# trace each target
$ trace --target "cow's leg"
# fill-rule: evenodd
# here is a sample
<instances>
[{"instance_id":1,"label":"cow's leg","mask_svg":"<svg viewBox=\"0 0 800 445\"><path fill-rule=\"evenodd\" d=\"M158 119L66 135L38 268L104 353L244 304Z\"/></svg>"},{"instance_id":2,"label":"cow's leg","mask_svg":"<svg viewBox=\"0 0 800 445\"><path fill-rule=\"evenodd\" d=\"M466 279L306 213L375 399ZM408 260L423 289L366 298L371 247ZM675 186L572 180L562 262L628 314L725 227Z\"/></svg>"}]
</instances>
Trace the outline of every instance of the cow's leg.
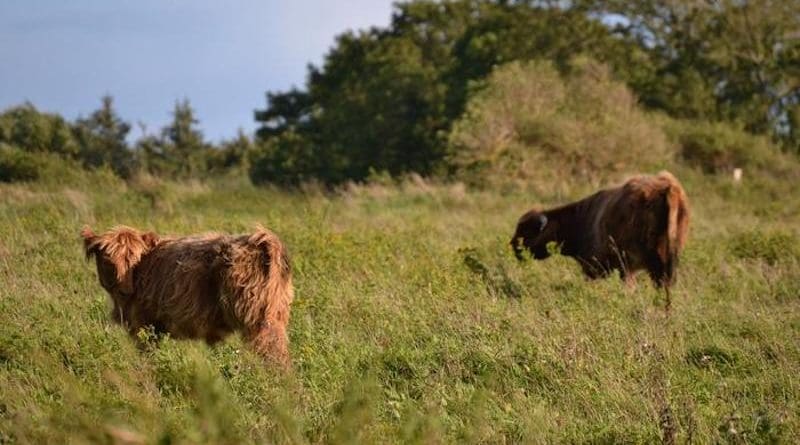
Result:
<instances>
[{"instance_id":1,"label":"cow's leg","mask_svg":"<svg viewBox=\"0 0 800 445\"><path fill-rule=\"evenodd\" d=\"M581 267L584 274L588 279L592 280L607 277L609 273L608 269L598 260L594 258L589 259L577 257L576 258Z\"/></svg>"},{"instance_id":2,"label":"cow's leg","mask_svg":"<svg viewBox=\"0 0 800 445\"><path fill-rule=\"evenodd\" d=\"M656 254L654 253L647 256L646 264L648 273L654 285L658 289L664 289L666 302L665 305L665 310L669 311L671 307L671 299L670 288L671 282L666 263Z\"/></svg>"},{"instance_id":3,"label":"cow's leg","mask_svg":"<svg viewBox=\"0 0 800 445\"><path fill-rule=\"evenodd\" d=\"M166 327L156 319L152 318L148 312L138 304L129 304L123 312L124 314L124 325L130 336L137 343L137 348L143 351L150 349L157 345L167 332Z\"/></svg>"},{"instance_id":4,"label":"cow's leg","mask_svg":"<svg viewBox=\"0 0 800 445\"><path fill-rule=\"evenodd\" d=\"M656 253L650 253L645 258L645 264L649 275L656 288L661 288L668 284L668 278L666 272L666 266L661 258Z\"/></svg>"},{"instance_id":5,"label":"cow's leg","mask_svg":"<svg viewBox=\"0 0 800 445\"><path fill-rule=\"evenodd\" d=\"M127 329L126 317L121 307L116 304L115 303L113 307L110 311L109 315L111 320L115 323L126 328Z\"/></svg>"},{"instance_id":6,"label":"cow's leg","mask_svg":"<svg viewBox=\"0 0 800 445\"><path fill-rule=\"evenodd\" d=\"M226 338L229 333L229 330L219 329L212 329L204 333L204 340L208 345L212 346L220 342Z\"/></svg>"},{"instance_id":7,"label":"cow's leg","mask_svg":"<svg viewBox=\"0 0 800 445\"><path fill-rule=\"evenodd\" d=\"M623 268L620 271L620 277L624 282L626 286L629 290L634 290L636 287L636 277L635 279L636 272L627 270Z\"/></svg>"},{"instance_id":8,"label":"cow's leg","mask_svg":"<svg viewBox=\"0 0 800 445\"><path fill-rule=\"evenodd\" d=\"M279 323L268 324L264 323L257 326L253 326L245 329L244 336L246 341L250 344L254 351L268 361L276 364L283 369L289 369L291 366L288 349L288 342L286 326Z\"/></svg>"}]
</instances>

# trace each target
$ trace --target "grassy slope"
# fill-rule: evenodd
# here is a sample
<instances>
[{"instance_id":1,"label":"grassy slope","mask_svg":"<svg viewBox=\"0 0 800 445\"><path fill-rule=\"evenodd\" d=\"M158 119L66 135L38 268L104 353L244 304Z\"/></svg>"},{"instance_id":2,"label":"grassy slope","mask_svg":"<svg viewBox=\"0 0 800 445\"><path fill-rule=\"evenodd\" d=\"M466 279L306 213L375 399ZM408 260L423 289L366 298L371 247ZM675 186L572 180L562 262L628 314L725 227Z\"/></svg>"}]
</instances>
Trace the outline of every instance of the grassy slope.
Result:
<instances>
[{"instance_id":1,"label":"grassy slope","mask_svg":"<svg viewBox=\"0 0 800 445\"><path fill-rule=\"evenodd\" d=\"M660 297L641 276L634 292L614 280L585 282L574 263L564 258L518 265L504 248L517 217L533 203L550 204L584 195L592 186L561 187L549 196L465 191L462 187L406 183L396 187L364 186L331 197L317 193L295 194L255 188L236 180L209 184L147 184L132 188L101 175L73 179L67 188L44 184L0 186L0 443L103 442L128 438L152 443L325 442L656 442L670 428L681 441L790 442L800 434L800 260L800 197L791 184L765 179L734 188L725 178L705 177L688 170L678 172L692 200L694 221L670 316L664 314ZM278 232L293 251L297 296L290 330L295 373L284 377L266 369L235 337L212 350L199 343L167 341L142 352L107 317L107 299L90 264L84 262L77 233L84 222L102 230L120 222L173 234L213 230L241 232L261 222Z\"/></svg>"}]
</instances>

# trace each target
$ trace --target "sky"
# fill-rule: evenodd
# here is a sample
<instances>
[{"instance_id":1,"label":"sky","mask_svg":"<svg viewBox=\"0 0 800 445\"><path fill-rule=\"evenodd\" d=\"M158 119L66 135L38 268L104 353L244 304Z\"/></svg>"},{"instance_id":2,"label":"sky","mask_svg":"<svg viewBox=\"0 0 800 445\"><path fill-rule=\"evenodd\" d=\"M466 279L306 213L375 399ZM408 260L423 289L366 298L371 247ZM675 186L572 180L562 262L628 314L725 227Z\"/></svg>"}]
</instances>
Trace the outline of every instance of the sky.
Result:
<instances>
[{"instance_id":1,"label":"sky","mask_svg":"<svg viewBox=\"0 0 800 445\"><path fill-rule=\"evenodd\" d=\"M240 128L248 132L254 131L253 110L266 107L265 92L304 86L308 63L319 64L334 42L335 36L347 30L389 25L393 0L0 0L0 110L29 101L40 110L58 113L69 119L87 115L100 106L100 98L107 94L113 96L115 107L122 118L135 125L134 138L141 134L138 123L143 123L149 133L154 133L169 122L175 101L187 98L195 110L205 137L213 141L234 137Z\"/></svg>"}]
</instances>

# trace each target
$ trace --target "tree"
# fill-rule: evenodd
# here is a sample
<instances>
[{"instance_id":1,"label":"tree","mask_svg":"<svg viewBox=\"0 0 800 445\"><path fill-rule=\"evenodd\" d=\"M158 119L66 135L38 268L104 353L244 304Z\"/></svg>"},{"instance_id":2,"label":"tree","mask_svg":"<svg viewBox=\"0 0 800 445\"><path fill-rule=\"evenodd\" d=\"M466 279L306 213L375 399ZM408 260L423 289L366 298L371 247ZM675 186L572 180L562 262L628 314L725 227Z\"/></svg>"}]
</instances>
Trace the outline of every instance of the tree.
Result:
<instances>
[{"instance_id":1,"label":"tree","mask_svg":"<svg viewBox=\"0 0 800 445\"><path fill-rule=\"evenodd\" d=\"M206 170L206 164L209 147L204 141L201 131L196 128L198 121L188 99L176 101L172 116L172 122L162 130L162 149L164 157L171 165L174 174L180 177L195 177Z\"/></svg>"},{"instance_id":2,"label":"tree","mask_svg":"<svg viewBox=\"0 0 800 445\"><path fill-rule=\"evenodd\" d=\"M249 176L253 183L257 184L272 183L284 185L296 185L307 180L324 180L325 176L324 166L313 151L314 147L306 138L293 131L286 131L276 136L265 140L258 140L250 158Z\"/></svg>"},{"instance_id":3,"label":"tree","mask_svg":"<svg viewBox=\"0 0 800 445\"><path fill-rule=\"evenodd\" d=\"M91 167L109 166L115 173L123 177L129 177L134 169L134 159L133 152L129 149L126 139L131 129L131 125L120 118L113 107L113 97L104 95L101 108L95 111L87 118L79 118L73 126L73 132L80 148L79 155L84 165Z\"/></svg>"},{"instance_id":4,"label":"tree","mask_svg":"<svg viewBox=\"0 0 800 445\"><path fill-rule=\"evenodd\" d=\"M791 135L798 132L793 128L792 109L800 99L800 0L717 0L713 1L675 0L667 2L652 0L587 0L580 2L595 14L620 18L614 30L618 35L633 39L648 55L647 62L655 67L654 76L632 85L647 105L665 110L674 116L732 121L743 124L752 133L771 134L782 139L800 153L800 147Z\"/></svg>"},{"instance_id":5,"label":"tree","mask_svg":"<svg viewBox=\"0 0 800 445\"><path fill-rule=\"evenodd\" d=\"M255 121L262 123L256 134L258 137L263 139L280 134L285 131L295 131L308 124L311 118L310 114L312 102L309 94L294 88L286 93L268 92L267 95L268 108L264 110L259 110L255 112Z\"/></svg>"},{"instance_id":6,"label":"tree","mask_svg":"<svg viewBox=\"0 0 800 445\"><path fill-rule=\"evenodd\" d=\"M346 33L340 36L320 67L311 66L305 91L293 90L286 93L268 93L268 108L256 112L255 117L262 125L258 133L262 146L259 167L271 177L294 183L310 176L328 183L364 179L374 170L397 174L410 171L428 174L440 168L445 155L446 136L452 122L462 113L469 93L497 64L513 60L542 58L566 61L571 54L584 51L627 57L633 52L624 50L625 43L613 37L608 29L581 13L569 9L539 7L537 1L462 0L443 2L425 0L397 4L389 28Z\"/></svg>"},{"instance_id":7,"label":"tree","mask_svg":"<svg viewBox=\"0 0 800 445\"><path fill-rule=\"evenodd\" d=\"M143 124L141 124L143 136L136 141L134 148L141 169L146 172L159 176L173 174L175 169L173 161L168 156L165 150L165 144L163 139L157 135L147 133L146 128Z\"/></svg>"},{"instance_id":8,"label":"tree","mask_svg":"<svg viewBox=\"0 0 800 445\"><path fill-rule=\"evenodd\" d=\"M237 133L236 137L231 139L222 141L213 149L209 150L207 165L208 170L210 174L220 173L236 169L248 169L249 156L253 149L253 144L251 138L240 128Z\"/></svg>"}]
</instances>

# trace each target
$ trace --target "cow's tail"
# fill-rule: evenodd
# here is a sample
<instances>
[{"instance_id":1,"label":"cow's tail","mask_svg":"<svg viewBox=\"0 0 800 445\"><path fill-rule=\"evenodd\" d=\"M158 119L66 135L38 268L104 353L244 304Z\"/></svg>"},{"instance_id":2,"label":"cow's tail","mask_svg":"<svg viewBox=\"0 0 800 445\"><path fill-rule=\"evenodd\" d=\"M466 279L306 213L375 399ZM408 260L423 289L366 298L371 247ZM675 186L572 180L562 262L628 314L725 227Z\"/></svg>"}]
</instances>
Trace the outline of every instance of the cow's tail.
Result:
<instances>
[{"instance_id":1,"label":"cow's tail","mask_svg":"<svg viewBox=\"0 0 800 445\"><path fill-rule=\"evenodd\" d=\"M680 252L683 248L687 218L688 218L688 207L685 193L682 187L675 177L668 172L664 171L658 175L665 180L666 184L665 188L665 202L667 210L667 218L664 254L664 271L662 284L667 287L675 281Z\"/></svg>"},{"instance_id":2,"label":"cow's tail","mask_svg":"<svg viewBox=\"0 0 800 445\"><path fill-rule=\"evenodd\" d=\"M264 326L284 327L288 322L290 305L293 299L292 277L289 257L284 245L275 233L263 227L257 227L254 233L241 240L233 250L238 253L231 259L226 273L229 289L239 295L231 301L235 314L244 325L255 332Z\"/></svg>"},{"instance_id":3,"label":"cow's tail","mask_svg":"<svg viewBox=\"0 0 800 445\"><path fill-rule=\"evenodd\" d=\"M246 336L256 352L272 360L286 368L290 368L290 361L288 347L288 326L290 307L294 295L293 290L291 269L289 257L284 245L275 233L263 227L258 228L247 240L248 245L255 246L261 258L258 265L254 265L262 277L266 276L266 283L255 279L250 285L254 284L259 288L259 292L253 292L263 296L259 303L252 304L251 309L255 310L257 314L250 313L251 318L254 314L256 323L251 323L247 328Z\"/></svg>"},{"instance_id":4,"label":"cow's tail","mask_svg":"<svg viewBox=\"0 0 800 445\"><path fill-rule=\"evenodd\" d=\"M253 245L257 245L266 251L268 258L267 300L279 307L287 307L292 303L293 295L292 276L289 255L283 243L274 232L262 227L258 227L254 234L249 238L249 243Z\"/></svg>"}]
</instances>

